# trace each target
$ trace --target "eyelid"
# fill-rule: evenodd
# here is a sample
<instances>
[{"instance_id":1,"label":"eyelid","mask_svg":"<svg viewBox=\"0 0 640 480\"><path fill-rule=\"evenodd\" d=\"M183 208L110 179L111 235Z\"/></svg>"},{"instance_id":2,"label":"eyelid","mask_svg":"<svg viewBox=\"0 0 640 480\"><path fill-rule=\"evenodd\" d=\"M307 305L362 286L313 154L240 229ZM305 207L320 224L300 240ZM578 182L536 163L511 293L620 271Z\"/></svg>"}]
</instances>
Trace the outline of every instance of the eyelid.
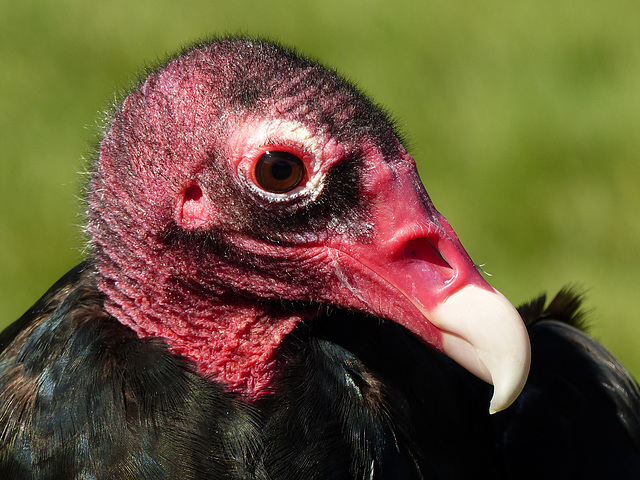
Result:
<instances>
[{"instance_id":1,"label":"eyelid","mask_svg":"<svg viewBox=\"0 0 640 480\"><path fill-rule=\"evenodd\" d=\"M302 160L307 170L312 171L311 167L313 166L315 171L316 164L313 160L314 156L305 146L295 142L277 141L274 139L269 138L256 150L259 152L253 161L254 164L264 153L269 152L282 151L294 155Z\"/></svg>"}]
</instances>

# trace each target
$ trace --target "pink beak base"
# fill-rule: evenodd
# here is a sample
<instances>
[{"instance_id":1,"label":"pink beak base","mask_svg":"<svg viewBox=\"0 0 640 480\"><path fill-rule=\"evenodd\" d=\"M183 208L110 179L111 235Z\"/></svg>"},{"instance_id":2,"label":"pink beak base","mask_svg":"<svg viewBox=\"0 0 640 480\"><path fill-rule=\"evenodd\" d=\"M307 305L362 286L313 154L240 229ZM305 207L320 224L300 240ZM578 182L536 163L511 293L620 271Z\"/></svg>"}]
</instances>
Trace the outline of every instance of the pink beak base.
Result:
<instances>
[{"instance_id":1,"label":"pink beak base","mask_svg":"<svg viewBox=\"0 0 640 480\"><path fill-rule=\"evenodd\" d=\"M494 386L494 392L489 411L494 413L507 408L518 396L527 380L530 364L530 344L526 328L517 311L507 299L484 280L448 223L434 208L415 173L405 171L395 175L383 175L376 183L380 193L376 197L376 234L372 243L345 242L344 239L330 248L344 260L338 262L347 275L339 275L349 295L357 297L357 304L370 312L403 325L426 343L441 351L475 375Z\"/></svg>"}]
</instances>

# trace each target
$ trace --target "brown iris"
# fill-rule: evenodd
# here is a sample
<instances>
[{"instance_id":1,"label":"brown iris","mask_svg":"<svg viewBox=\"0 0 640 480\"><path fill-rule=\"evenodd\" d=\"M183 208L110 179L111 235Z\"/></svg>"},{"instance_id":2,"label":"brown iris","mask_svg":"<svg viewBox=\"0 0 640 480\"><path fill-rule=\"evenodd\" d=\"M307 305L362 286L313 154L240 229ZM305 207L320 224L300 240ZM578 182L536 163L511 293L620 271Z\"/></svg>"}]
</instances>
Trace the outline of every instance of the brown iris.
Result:
<instances>
[{"instance_id":1,"label":"brown iris","mask_svg":"<svg viewBox=\"0 0 640 480\"><path fill-rule=\"evenodd\" d=\"M304 177L305 167L301 159L290 153L282 151L269 151L260 156L255 167L255 177L257 182L260 187L267 191L275 193L283 193L291 190L299 186Z\"/></svg>"}]
</instances>

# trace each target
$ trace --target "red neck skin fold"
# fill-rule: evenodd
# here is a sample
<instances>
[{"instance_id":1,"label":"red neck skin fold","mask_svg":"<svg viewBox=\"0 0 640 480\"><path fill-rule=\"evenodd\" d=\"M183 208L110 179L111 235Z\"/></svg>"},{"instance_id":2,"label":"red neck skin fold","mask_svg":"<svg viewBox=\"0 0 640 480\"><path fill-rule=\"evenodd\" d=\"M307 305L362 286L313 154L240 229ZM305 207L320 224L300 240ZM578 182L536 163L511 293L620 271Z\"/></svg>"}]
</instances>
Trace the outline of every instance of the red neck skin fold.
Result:
<instances>
[{"instance_id":1,"label":"red neck skin fold","mask_svg":"<svg viewBox=\"0 0 640 480\"><path fill-rule=\"evenodd\" d=\"M248 400L256 399L268 392L278 358L275 351L285 336L293 330L297 323L304 319L302 315L292 314L286 315L269 312L258 304L239 301L234 304L221 302L210 292L184 288L177 292L175 286L162 285L163 277L150 275L149 282L117 274L118 280L109 277L110 273L104 264L101 268L103 275L99 283L101 290L107 295L106 310L123 324L133 329L140 338L159 337L165 339L171 351L192 361L199 373L225 385L228 390L238 393ZM182 297L180 302L176 302L176 296Z\"/></svg>"}]
</instances>

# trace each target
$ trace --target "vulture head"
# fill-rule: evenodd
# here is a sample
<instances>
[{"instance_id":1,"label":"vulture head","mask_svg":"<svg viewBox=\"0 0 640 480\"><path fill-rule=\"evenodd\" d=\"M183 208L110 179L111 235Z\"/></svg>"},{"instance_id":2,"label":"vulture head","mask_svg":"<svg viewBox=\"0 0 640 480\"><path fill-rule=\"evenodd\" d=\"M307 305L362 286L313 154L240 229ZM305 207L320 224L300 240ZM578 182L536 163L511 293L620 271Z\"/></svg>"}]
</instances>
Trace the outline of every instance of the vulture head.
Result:
<instances>
[{"instance_id":1,"label":"vulture head","mask_svg":"<svg viewBox=\"0 0 640 480\"><path fill-rule=\"evenodd\" d=\"M299 322L311 321L321 311L335 308L356 310L402 325L427 344L445 353L472 373L495 386L491 411L505 409L517 396L526 381L530 358L527 332L515 308L483 279L447 221L436 211L419 178L414 161L402 145L386 113L332 70L270 42L228 38L202 44L186 51L150 74L114 113L93 167L88 195L88 230L107 311L142 337L164 337L173 352L189 358L201 372L250 400L266 394L279 361L277 347Z\"/></svg>"}]
</instances>

